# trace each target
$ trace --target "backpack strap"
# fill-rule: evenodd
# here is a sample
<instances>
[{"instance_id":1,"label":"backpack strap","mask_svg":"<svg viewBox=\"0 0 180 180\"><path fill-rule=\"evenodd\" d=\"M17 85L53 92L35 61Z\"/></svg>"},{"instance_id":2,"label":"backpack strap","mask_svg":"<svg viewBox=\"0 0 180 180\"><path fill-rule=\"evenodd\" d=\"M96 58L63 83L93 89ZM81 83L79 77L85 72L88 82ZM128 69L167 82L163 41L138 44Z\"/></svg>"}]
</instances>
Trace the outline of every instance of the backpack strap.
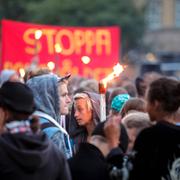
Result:
<instances>
[{"instance_id":1,"label":"backpack strap","mask_svg":"<svg viewBox=\"0 0 180 180\"><path fill-rule=\"evenodd\" d=\"M50 127L55 127L54 124L50 123L51 122L47 122L42 124L41 125L41 129L43 130Z\"/></svg>"},{"instance_id":2,"label":"backpack strap","mask_svg":"<svg viewBox=\"0 0 180 180\"><path fill-rule=\"evenodd\" d=\"M47 114L44 113L40 111L35 111L34 115L36 115L44 118L49 120L49 123L53 124L55 127L59 128L60 132L61 131L68 136L68 134L64 128L62 128L62 127L57 121Z\"/></svg>"},{"instance_id":3,"label":"backpack strap","mask_svg":"<svg viewBox=\"0 0 180 180\"><path fill-rule=\"evenodd\" d=\"M63 134L64 132L65 138L67 141L68 142L65 142L67 145L71 155L72 157L72 150L70 141L69 136L69 135L65 129L53 118L47 114L44 113L40 111L36 111L35 110L34 115L36 115L40 117L44 118L48 120L48 122L45 122L41 124L42 131L43 130L47 129L51 127L57 128L55 129L58 130L62 132Z\"/></svg>"}]
</instances>

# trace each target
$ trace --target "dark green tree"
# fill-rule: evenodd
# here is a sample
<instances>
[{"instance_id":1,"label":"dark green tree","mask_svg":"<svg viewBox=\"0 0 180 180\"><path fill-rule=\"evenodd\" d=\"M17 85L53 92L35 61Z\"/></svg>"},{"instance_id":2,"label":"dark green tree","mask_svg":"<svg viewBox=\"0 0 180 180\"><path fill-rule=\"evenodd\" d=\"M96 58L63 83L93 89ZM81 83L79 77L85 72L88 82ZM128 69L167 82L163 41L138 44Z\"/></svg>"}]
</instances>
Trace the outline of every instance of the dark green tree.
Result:
<instances>
[{"instance_id":1,"label":"dark green tree","mask_svg":"<svg viewBox=\"0 0 180 180\"><path fill-rule=\"evenodd\" d=\"M35 0L15 0L1 0L3 4L1 2L0 11L0 17L2 17L19 20L27 21L35 23L50 24L54 25L69 26L106 26L117 25L121 27L122 33L122 37L123 49L126 53L129 49L136 48L140 43L141 37L143 36L144 26L145 26L144 19L144 8L139 9L135 8L132 0L95 0L97 1L89 0Z\"/></svg>"},{"instance_id":2,"label":"dark green tree","mask_svg":"<svg viewBox=\"0 0 180 180\"><path fill-rule=\"evenodd\" d=\"M122 31L123 49L127 51L132 48L136 48L139 44L142 36L143 36L144 26L145 26L144 19L144 8L139 9L135 8L132 0L95 0L97 1L81 0L76 1L74 0L44 0L43 2L37 3L31 3L28 10L30 14L32 14L31 20L39 23L43 23L59 25L70 26L106 26L117 25L121 27Z\"/></svg>"},{"instance_id":3,"label":"dark green tree","mask_svg":"<svg viewBox=\"0 0 180 180\"><path fill-rule=\"evenodd\" d=\"M26 15L29 2L36 1L34 0L27 0L29 1L23 0L0 0L0 19L6 18L7 19L18 20L22 20L26 21L27 19L27 15ZM37 1L36 2L40 1L41 0L36 0Z\"/></svg>"}]
</instances>

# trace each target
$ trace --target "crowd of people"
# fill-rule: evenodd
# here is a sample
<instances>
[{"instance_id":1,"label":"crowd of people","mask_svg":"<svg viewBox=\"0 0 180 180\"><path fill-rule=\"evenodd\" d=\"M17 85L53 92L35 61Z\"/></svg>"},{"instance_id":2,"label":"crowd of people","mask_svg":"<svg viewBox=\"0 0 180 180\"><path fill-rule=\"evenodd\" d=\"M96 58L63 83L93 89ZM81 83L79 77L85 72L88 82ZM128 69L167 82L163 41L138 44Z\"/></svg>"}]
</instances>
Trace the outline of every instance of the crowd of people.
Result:
<instances>
[{"instance_id":1,"label":"crowd of people","mask_svg":"<svg viewBox=\"0 0 180 180\"><path fill-rule=\"evenodd\" d=\"M143 77L137 77L133 82L127 78L122 78L109 83L106 92L106 119L102 122L100 118L100 95L98 91L98 82L93 79L87 79L79 77L74 77L69 74L61 77L45 69L40 69L29 73L22 79L16 71L7 69L1 71L0 76L0 176L2 180L12 179L19 180L29 179L37 180L41 179L50 180L133 180L180 180L180 82L177 78L164 76L153 72L145 74Z\"/></svg>"}]
</instances>

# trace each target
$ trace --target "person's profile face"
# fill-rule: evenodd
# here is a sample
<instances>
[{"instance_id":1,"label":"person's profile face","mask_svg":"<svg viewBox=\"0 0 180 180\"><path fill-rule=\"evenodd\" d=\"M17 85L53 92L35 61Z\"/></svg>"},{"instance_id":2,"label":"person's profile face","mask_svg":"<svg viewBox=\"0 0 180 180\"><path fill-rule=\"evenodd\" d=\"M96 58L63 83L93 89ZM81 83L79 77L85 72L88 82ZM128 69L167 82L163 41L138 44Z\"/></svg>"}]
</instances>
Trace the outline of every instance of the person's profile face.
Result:
<instances>
[{"instance_id":1,"label":"person's profile face","mask_svg":"<svg viewBox=\"0 0 180 180\"><path fill-rule=\"evenodd\" d=\"M58 88L60 100L60 114L63 115L67 115L69 112L69 105L71 101L68 95L67 84L65 83L60 83Z\"/></svg>"},{"instance_id":2,"label":"person's profile face","mask_svg":"<svg viewBox=\"0 0 180 180\"><path fill-rule=\"evenodd\" d=\"M74 115L78 124L81 126L85 126L90 123L92 122L92 110L90 109L88 109L87 103L86 99L80 98L78 99L76 99L74 103L74 107L75 113Z\"/></svg>"}]
</instances>

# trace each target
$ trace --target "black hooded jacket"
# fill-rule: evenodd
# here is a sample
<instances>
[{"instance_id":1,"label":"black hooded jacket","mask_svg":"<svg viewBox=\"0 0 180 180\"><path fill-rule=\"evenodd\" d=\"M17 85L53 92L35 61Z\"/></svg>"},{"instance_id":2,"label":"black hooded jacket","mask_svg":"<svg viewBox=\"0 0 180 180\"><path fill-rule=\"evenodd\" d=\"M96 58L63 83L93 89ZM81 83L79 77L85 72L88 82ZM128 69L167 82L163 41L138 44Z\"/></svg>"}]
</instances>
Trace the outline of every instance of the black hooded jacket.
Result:
<instances>
[{"instance_id":1,"label":"black hooded jacket","mask_svg":"<svg viewBox=\"0 0 180 180\"><path fill-rule=\"evenodd\" d=\"M0 179L3 180L11 180L9 179L16 180L72 180L69 172L69 168L67 162L64 157L48 139L45 134L34 135L36 134L19 133L13 134L5 133L0 136Z\"/></svg>"}]
</instances>

